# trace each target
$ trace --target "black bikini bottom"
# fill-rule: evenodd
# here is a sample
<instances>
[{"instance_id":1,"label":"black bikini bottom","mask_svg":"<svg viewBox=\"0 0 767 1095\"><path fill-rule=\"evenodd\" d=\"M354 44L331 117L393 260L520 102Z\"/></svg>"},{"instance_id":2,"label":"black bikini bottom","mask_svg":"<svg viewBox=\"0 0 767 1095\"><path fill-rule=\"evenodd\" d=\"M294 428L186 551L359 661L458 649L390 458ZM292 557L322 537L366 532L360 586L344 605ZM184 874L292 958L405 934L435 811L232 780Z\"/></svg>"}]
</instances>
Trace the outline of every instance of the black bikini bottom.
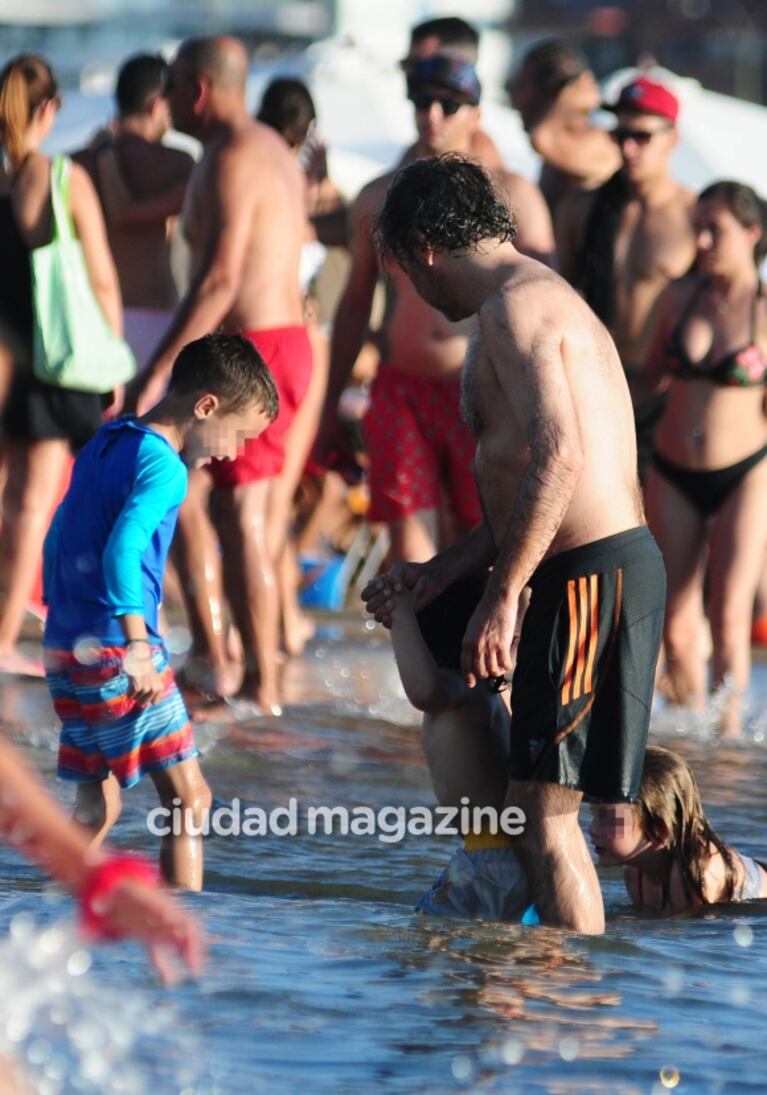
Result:
<instances>
[{"instance_id":1,"label":"black bikini bottom","mask_svg":"<svg viewBox=\"0 0 767 1095\"><path fill-rule=\"evenodd\" d=\"M734 465L714 470L693 470L676 465L654 451L652 459L653 465L660 475L680 491L704 519L710 517L720 509L728 497L740 484L747 473L767 456L767 444L762 449Z\"/></svg>"}]
</instances>

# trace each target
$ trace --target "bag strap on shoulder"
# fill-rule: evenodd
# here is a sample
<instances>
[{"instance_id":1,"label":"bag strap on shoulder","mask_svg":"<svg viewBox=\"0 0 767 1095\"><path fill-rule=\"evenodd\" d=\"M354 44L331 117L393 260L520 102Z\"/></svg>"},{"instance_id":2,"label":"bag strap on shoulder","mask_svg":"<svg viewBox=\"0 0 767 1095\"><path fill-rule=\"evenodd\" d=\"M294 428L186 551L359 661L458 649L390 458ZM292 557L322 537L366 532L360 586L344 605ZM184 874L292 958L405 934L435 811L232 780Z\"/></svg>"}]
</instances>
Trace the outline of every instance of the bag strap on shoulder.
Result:
<instances>
[{"instance_id":1,"label":"bag strap on shoulder","mask_svg":"<svg viewBox=\"0 0 767 1095\"><path fill-rule=\"evenodd\" d=\"M53 238L59 240L76 238L68 206L68 199L71 159L64 155L55 155L51 163L51 192L53 231Z\"/></svg>"}]
</instances>

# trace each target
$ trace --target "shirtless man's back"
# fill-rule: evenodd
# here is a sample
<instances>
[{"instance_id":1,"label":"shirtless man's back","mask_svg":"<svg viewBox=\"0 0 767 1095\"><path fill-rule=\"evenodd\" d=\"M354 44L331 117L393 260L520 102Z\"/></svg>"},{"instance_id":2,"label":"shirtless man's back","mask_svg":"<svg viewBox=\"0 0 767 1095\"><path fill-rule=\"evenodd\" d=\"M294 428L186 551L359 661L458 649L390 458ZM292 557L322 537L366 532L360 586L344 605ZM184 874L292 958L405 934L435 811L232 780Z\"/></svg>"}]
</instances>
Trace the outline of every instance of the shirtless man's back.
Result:
<instances>
[{"instance_id":1,"label":"shirtless man's back","mask_svg":"<svg viewBox=\"0 0 767 1095\"><path fill-rule=\"evenodd\" d=\"M257 440L247 442L236 460L213 463L208 474L192 473L188 498L179 520L179 557L195 639L195 652L213 665L213 690L225 695L235 689L220 622L218 550L207 515L211 479L214 490L212 510L227 559L226 578L230 606L246 650L242 697L264 709L278 710L277 658L279 606L272 567L286 536L286 507L273 501L291 442L290 427L310 381L312 358L303 318L299 284L300 253L306 230L305 189L300 167L276 132L251 118L244 100L248 61L243 45L233 38L192 39L183 44L169 70L168 95L175 126L201 140L205 152L191 179L184 204L183 221L192 256L191 286L148 368L139 406L151 406L164 388L169 370L183 344L218 327L247 336L261 353L275 379L280 399L279 417Z\"/></svg>"},{"instance_id":2,"label":"shirtless man's back","mask_svg":"<svg viewBox=\"0 0 767 1095\"><path fill-rule=\"evenodd\" d=\"M583 795L604 802L633 801L639 789L665 601L665 576L660 552L644 522L637 473L630 398L615 347L602 324L560 277L516 251L514 226L488 177L471 161L454 158L423 161L408 168L390 190L377 228L382 251L404 270L421 296L453 321L477 314L478 326L464 372L464 413L477 437L476 474L486 523L424 566L403 566L393 577L412 587L418 579L425 602L462 576L492 567L481 599L464 635L462 667L470 683L509 672L515 646L508 804L523 808L528 822L516 844L542 921L584 932L603 931L604 918L598 880L576 818ZM388 619L389 596L373 584L362 594L380 618ZM530 597L517 640L518 605L526 589Z\"/></svg>"},{"instance_id":3,"label":"shirtless man's back","mask_svg":"<svg viewBox=\"0 0 767 1095\"><path fill-rule=\"evenodd\" d=\"M453 324L419 297L404 274L395 267L381 271L371 229L395 176L392 172L364 187L352 210L352 270L336 316L329 387L322 441L331 435L337 402L360 348L367 328L375 285L382 272L387 276L389 289L384 328L384 358L378 372L364 428L370 463L371 517L390 526L393 558L424 560L432 555L438 542L439 508L445 490L458 527L466 531L482 519L471 470L474 440L460 418L460 373L473 320ZM408 81L419 137L415 150L417 156L469 151L478 122L479 85L472 66L459 58L436 55L410 66ZM521 177L498 169L495 174L518 214L522 248L551 261L553 245L550 219L539 189Z\"/></svg>"},{"instance_id":4,"label":"shirtless man's back","mask_svg":"<svg viewBox=\"0 0 767 1095\"><path fill-rule=\"evenodd\" d=\"M641 477L650 455L653 434L662 409L663 399L646 371L658 300L669 281L686 274L695 256L695 244L690 218L694 195L669 177L669 158L678 140L675 126L678 104L674 96L660 85L642 78L624 89L615 108L618 119L614 137L621 150L623 165L619 173L597 190L575 192L562 202L556 229L561 273L578 289L607 326L616 343L630 387L636 417Z\"/></svg>"},{"instance_id":5,"label":"shirtless man's back","mask_svg":"<svg viewBox=\"0 0 767 1095\"><path fill-rule=\"evenodd\" d=\"M179 212L195 161L186 152L162 145L162 138L171 125L164 85L167 65L160 56L138 55L128 60L119 71L116 89L117 117L114 124L114 134L77 153L74 158L89 172L100 198L106 222L109 241L118 272L125 311L125 332L141 368L168 326L179 298L171 267L170 226Z\"/></svg>"}]
</instances>

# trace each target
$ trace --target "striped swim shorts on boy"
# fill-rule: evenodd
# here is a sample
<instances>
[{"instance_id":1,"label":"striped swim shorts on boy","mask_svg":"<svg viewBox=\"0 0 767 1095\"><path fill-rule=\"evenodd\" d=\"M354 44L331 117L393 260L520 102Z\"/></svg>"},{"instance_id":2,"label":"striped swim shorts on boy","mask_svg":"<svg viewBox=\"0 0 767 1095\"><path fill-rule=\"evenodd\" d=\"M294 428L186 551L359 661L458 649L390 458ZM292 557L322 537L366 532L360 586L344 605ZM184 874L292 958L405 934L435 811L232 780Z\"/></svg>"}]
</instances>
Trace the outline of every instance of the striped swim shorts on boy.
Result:
<instances>
[{"instance_id":1,"label":"striped swim shorts on boy","mask_svg":"<svg viewBox=\"0 0 767 1095\"><path fill-rule=\"evenodd\" d=\"M46 676L55 711L62 723L57 774L60 779L77 782L95 782L105 780L111 771L124 789L135 785L144 774L174 765L198 755L185 705L176 685L165 650L157 645L152 647L153 663L161 678L163 690L157 703L139 708L130 692L130 680L124 666L126 648L122 646L94 646L84 653L47 647L44 651Z\"/></svg>"}]
</instances>

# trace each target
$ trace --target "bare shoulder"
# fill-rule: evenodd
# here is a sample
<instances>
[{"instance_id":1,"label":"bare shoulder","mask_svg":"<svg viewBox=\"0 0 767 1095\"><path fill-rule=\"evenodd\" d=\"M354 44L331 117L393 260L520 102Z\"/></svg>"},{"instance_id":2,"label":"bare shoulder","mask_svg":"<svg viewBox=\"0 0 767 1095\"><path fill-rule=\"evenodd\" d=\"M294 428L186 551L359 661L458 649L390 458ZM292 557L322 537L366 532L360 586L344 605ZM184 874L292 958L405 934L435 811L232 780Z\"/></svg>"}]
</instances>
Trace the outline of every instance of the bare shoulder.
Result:
<instances>
[{"instance_id":1,"label":"bare shoulder","mask_svg":"<svg viewBox=\"0 0 767 1095\"><path fill-rule=\"evenodd\" d=\"M522 258L513 274L504 285L484 302L479 314L480 328L483 336L491 339L510 338L520 348L539 342L557 332L562 333L567 306L579 302L577 296L565 281L543 264L532 259Z\"/></svg>"},{"instance_id":2,"label":"bare shoulder","mask_svg":"<svg viewBox=\"0 0 767 1095\"><path fill-rule=\"evenodd\" d=\"M696 193L688 188L679 184L677 188L677 199L680 205L686 210L692 209L697 199Z\"/></svg>"},{"instance_id":3,"label":"bare shoulder","mask_svg":"<svg viewBox=\"0 0 767 1095\"><path fill-rule=\"evenodd\" d=\"M493 176L498 185L505 190L509 197L512 205L522 200L538 196L541 192L536 183L519 173L502 169L494 172Z\"/></svg>"},{"instance_id":4,"label":"bare shoulder","mask_svg":"<svg viewBox=\"0 0 767 1095\"><path fill-rule=\"evenodd\" d=\"M89 195L94 193L94 185L89 173L83 165L73 161L71 165L70 176L70 192L73 198L87 194Z\"/></svg>"},{"instance_id":5,"label":"bare shoulder","mask_svg":"<svg viewBox=\"0 0 767 1095\"><path fill-rule=\"evenodd\" d=\"M396 171L391 171L374 179L365 185L360 191L353 204L365 213L377 213L383 206L388 190L396 175Z\"/></svg>"}]
</instances>

